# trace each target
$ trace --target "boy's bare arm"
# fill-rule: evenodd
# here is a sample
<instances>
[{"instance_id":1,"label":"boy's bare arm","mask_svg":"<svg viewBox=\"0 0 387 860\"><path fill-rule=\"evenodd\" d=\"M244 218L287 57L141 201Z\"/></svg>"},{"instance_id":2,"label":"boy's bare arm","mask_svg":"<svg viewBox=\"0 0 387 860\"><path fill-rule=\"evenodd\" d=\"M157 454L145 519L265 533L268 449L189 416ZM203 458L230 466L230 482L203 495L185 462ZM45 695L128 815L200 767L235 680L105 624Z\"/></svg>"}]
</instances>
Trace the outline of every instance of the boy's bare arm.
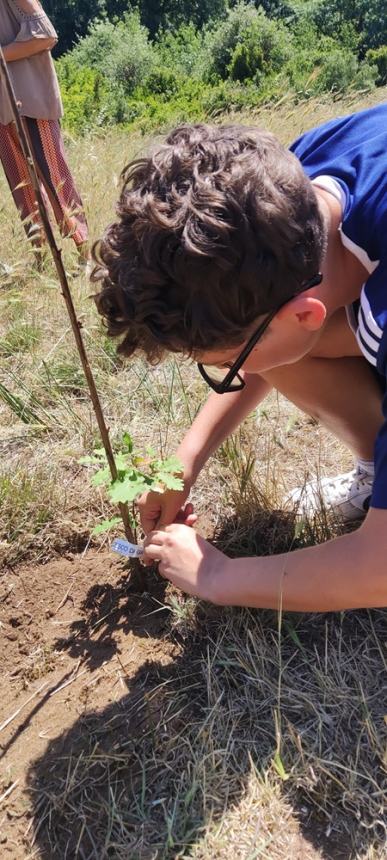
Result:
<instances>
[{"instance_id":1,"label":"boy's bare arm","mask_svg":"<svg viewBox=\"0 0 387 860\"><path fill-rule=\"evenodd\" d=\"M382 607L387 605L387 511L371 509L363 526L356 531L320 545L277 556L232 560L222 584L223 598L220 603L296 611L334 611L358 608Z\"/></svg>"},{"instance_id":2,"label":"boy's bare arm","mask_svg":"<svg viewBox=\"0 0 387 860\"><path fill-rule=\"evenodd\" d=\"M212 392L183 439L176 453L185 466L185 473L190 479L193 484L202 468L210 456L222 443L241 423L249 414L267 395L271 391L271 386L257 374L248 374L244 373L245 385L243 389L237 392L220 395Z\"/></svg>"},{"instance_id":3,"label":"boy's bare arm","mask_svg":"<svg viewBox=\"0 0 387 860\"><path fill-rule=\"evenodd\" d=\"M174 522L176 518L188 524L193 524L191 519L187 520L184 505L201 469L209 457L266 395L270 390L270 385L257 375L245 374L246 386L238 392L221 395L212 392L178 448L176 453L183 465L184 491L167 491L163 493L146 492L137 502L143 529L147 535L153 528L164 526ZM191 506L188 511L190 518L192 514Z\"/></svg>"},{"instance_id":4,"label":"boy's bare arm","mask_svg":"<svg viewBox=\"0 0 387 860\"><path fill-rule=\"evenodd\" d=\"M147 561L158 560L160 573L186 592L193 594L220 605L236 605L277 610L318 612L387 606L387 511L371 509L365 522L359 530L320 545L277 556L230 559L198 535L194 530L181 525L171 525L166 530L153 532L146 541L145 557Z\"/></svg>"}]
</instances>

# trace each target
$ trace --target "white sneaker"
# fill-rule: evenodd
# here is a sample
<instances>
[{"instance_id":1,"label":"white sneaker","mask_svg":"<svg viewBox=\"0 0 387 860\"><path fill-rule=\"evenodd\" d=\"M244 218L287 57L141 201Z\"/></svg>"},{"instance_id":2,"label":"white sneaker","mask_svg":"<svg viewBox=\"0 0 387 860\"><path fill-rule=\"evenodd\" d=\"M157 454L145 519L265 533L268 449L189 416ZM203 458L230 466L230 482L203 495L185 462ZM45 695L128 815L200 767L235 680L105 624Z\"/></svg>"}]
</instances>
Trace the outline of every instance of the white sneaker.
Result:
<instances>
[{"instance_id":1,"label":"white sneaker","mask_svg":"<svg viewBox=\"0 0 387 860\"><path fill-rule=\"evenodd\" d=\"M325 508L339 516L341 520L348 522L363 518L367 513L371 497L374 477L361 469L359 465L350 472L342 474L332 478L324 478L306 483L303 487L295 489L288 494L285 499L286 504L294 507L299 516L312 517Z\"/></svg>"}]
</instances>

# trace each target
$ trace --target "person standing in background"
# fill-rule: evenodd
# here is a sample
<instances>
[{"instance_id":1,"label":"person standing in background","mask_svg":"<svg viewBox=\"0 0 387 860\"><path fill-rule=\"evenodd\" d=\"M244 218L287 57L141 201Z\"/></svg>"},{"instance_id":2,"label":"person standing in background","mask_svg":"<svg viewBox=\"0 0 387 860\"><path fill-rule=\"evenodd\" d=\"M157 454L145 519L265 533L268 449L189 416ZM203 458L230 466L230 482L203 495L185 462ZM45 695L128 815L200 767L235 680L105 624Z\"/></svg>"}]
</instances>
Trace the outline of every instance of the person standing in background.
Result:
<instances>
[{"instance_id":1,"label":"person standing in background","mask_svg":"<svg viewBox=\"0 0 387 860\"><path fill-rule=\"evenodd\" d=\"M58 82L50 51L59 39L54 28L38 0L0 0L0 41L28 138L37 163L41 191L46 205L50 202L62 235L72 237L82 260L88 260L88 228L81 198L77 190L66 159L60 125L63 110ZM29 176L27 164L19 141L11 107L4 81L0 79L0 157L10 189L27 234L34 248L39 263L41 259L41 249L45 239L38 210L36 197Z\"/></svg>"}]
</instances>

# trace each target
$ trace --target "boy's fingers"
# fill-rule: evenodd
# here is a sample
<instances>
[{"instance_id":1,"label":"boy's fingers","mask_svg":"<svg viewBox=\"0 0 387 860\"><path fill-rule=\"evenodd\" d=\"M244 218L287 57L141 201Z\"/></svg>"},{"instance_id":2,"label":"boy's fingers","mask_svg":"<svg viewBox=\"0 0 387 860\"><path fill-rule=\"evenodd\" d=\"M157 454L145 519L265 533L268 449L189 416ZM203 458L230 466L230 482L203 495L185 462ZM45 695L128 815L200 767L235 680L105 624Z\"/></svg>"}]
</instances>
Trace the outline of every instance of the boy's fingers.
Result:
<instances>
[{"instance_id":1,"label":"boy's fingers","mask_svg":"<svg viewBox=\"0 0 387 860\"><path fill-rule=\"evenodd\" d=\"M141 525L144 532L147 535L153 531L157 523L154 519L146 518L141 518Z\"/></svg>"},{"instance_id":2,"label":"boy's fingers","mask_svg":"<svg viewBox=\"0 0 387 860\"><path fill-rule=\"evenodd\" d=\"M155 525L158 529L163 529L170 525L174 523L185 523L186 517L191 515L193 512L193 506L190 502L183 507L177 510L175 509L166 509L160 514L160 518Z\"/></svg>"},{"instance_id":3,"label":"boy's fingers","mask_svg":"<svg viewBox=\"0 0 387 860\"><path fill-rule=\"evenodd\" d=\"M144 545L144 549L147 549L148 546L155 545L161 546L163 544L165 536L165 531L160 529L160 527L156 527L158 528L153 530L147 535Z\"/></svg>"},{"instance_id":4,"label":"boy's fingers","mask_svg":"<svg viewBox=\"0 0 387 860\"><path fill-rule=\"evenodd\" d=\"M174 523L192 525L196 522L197 516L193 512L193 506L188 504L185 508L180 510L175 518Z\"/></svg>"},{"instance_id":5,"label":"boy's fingers","mask_svg":"<svg viewBox=\"0 0 387 860\"><path fill-rule=\"evenodd\" d=\"M139 505L140 514L140 518L141 524L145 533L147 534L155 529L158 525L158 521L160 517L160 509L153 509L149 507L142 509Z\"/></svg>"},{"instance_id":6,"label":"boy's fingers","mask_svg":"<svg viewBox=\"0 0 387 860\"><path fill-rule=\"evenodd\" d=\"M183 523L185 525L190 526L188 527L193 527L197 521L198 517L194 514L192 514L188 516L187 517Z\"/></svg>"},{"instance_id":7,"label":"boy's fingers","mask_svg":"<svg viewBox=\"0 0 387 860\"><path fill-rule=\"evenodd\" d=\"M162 544L156 544L152 543L144 547L144 553L143 557L145 561L150 559L155 561L155 560L159 561L161 559L161 555L163 551Z\"/></svg>"}]
</instances>

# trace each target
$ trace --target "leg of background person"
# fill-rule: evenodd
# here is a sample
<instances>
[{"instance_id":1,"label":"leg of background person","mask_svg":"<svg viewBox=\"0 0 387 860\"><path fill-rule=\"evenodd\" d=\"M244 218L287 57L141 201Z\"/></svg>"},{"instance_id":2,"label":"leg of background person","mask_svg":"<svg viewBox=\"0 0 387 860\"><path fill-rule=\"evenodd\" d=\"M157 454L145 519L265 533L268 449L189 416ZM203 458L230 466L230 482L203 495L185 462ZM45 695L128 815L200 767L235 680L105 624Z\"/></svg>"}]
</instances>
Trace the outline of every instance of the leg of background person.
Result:
<instances>
[{"instance_id":1,"label":"leg of background person","mask_svg":"<svg viewBox=\"0 0 387 860\"><path fill-rule=\"evenodd\" d=\"M337 358L308 357L294 364L273 369L261 375L273 386L304 412L320 420L322 424L349 447L357 457L366 460L373 460L375 439L383 422L382 407L383 392L375 373L363 356L352 356Z\"/></svg>"},{"instance_id":2,"label":"leg of background person","mask_svg":"<svg viewBox=\"0 0 387 860\"><path fill-rule=\"evenodd\" d=\"M51 203L56 220L63 236L70 236L75 243L81 255L87 257L88 228L81 198L78 193L66 159L59 121L26 118L30 142L38 165L41 179Z\"/></svg>"},{"instance_id":3,"label":"leg of background person","mask_svg":"<svg viewBox=\"0 0 387 860\"><path fill-rule=\"evenodd\" d=\"M12 122L6 125L0 124L0 157L10 189L27 235L35 248L40 249L44 241L44 236L39 215L36 197L30 180L27 163L19 141L16 125ZM44 188L40 190L44 193Z\"/></svg>"}]
</instances>

